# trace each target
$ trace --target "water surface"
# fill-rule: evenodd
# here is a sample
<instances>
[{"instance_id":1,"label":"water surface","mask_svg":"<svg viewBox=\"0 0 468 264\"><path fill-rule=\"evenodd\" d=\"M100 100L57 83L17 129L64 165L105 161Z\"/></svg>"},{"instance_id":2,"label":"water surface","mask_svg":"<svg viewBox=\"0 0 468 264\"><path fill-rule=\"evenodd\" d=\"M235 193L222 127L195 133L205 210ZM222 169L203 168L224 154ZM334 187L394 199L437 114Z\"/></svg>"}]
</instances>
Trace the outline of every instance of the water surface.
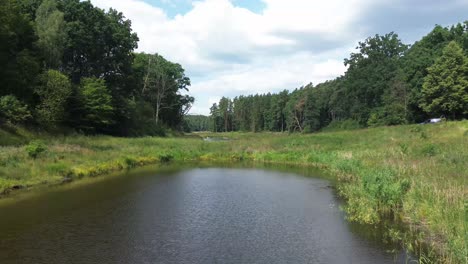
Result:
<instances>
[{"instance_id":1,"label":"water surface","mask_svg":"<svg viewBox=\"0 0 468 264\"><path fill-rule=\"evenodd\" d=\"M135 174L104 178L90 184L54 188L35 196L18 201L0 203L0 263L386 263L405 262L404 254L388 253L393 249L360 233L377 231L356 228L345 221L343 213L339 209L339 202L326 180L300 176L292 173L253 169L198 168L185 170Z\"/></svg>"}]
</instances>

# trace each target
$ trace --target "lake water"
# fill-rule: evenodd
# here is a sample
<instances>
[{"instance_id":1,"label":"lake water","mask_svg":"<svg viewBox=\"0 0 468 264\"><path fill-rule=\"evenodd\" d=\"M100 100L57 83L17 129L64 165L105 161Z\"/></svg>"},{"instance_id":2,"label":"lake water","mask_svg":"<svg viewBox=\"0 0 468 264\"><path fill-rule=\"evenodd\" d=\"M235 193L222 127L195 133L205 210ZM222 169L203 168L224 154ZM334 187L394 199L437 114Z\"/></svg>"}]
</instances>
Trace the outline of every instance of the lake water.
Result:
<instances>
[{"instance_id":1,"label":"lake water","mask_svg":"<svg viewBox=\"0 0 468 264\"><path fill-rule=\"evenodd\" d=\"M4 200L0 205L0 263L208 263L405 263L406 255L402 251L383 244L371 235L379 232L371 227L353 225L347 222L329 182L323 179L300 176L294 173L257 169L196 168L183 170L159 169L155 172L147 171L120 176L104 177L91 183L75 183L49 189L27 197L14 198L14 202Z\"/></svg>"}]
</instances>

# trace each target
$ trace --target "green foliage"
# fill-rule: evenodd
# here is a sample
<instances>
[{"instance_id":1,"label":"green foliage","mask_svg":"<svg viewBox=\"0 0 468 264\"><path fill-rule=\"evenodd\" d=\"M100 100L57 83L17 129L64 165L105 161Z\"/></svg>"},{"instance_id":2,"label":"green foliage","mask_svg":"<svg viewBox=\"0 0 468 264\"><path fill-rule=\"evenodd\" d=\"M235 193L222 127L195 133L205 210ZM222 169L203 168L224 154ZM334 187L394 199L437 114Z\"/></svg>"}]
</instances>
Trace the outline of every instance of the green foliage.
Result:
<instances>
[{"instance_id":1,"label":"green foliage","mask_svg":"<svg viewBox=\"0 0 468 264\"><path fill-rule=\"evenodd\" d=\"M376 36L359 43L358 47L359 53L352 53L349 59L345 59L345 65L349 66L346 76L346 95L349 99L349 117L357 120L364 125L368 122L369 117L373 109L383 106L383 96L388 89L390 89L391 80L397 76L399 67L399 61L408 47L400 41L397 34L392 32L383 36L376 35Z\"/></svg>"},{"instance_id":2,"label":"green foliage","mask_svg":"<svg viewBox=\"0 0 468 264\"><path fill-rule=\"evenodd\" d=\"M372 111L366 124L370 127L405 124L407 122L405 115L405 109L399 105L395 104L390 104L383 107L377 108Z\"/></svg>"},{"instance_id":3,"label":"green foliage","mask_svg":"<svg viewBox=\"0 0 468 264\"><path fill-rule=\"evenodd\" d=\"M211 121L210 130L216 132L241 131L250 131L254 132L265 131L285 131L287 128L287 105L289 101L289 92L285 90L277 94L271 94L243 96L238 96L233 99L222 97L219 103L215 103L210 109L210 115ZM291 100L291 105L293 104Z\"/></svg>"},{"instance_id":4,"label":"green foliage","mask_svg":"<svg viewBox=\"0 0 468 264\"><path fill-rule=\"evenodd\" d=\"M19 123L24 122L28 120L32 117L29 111L27 106L19 101L15 96L11 95L0 97L0 117L12 123Z\"/></svg>"},{"instance_id":5,"label":"green foliage","mask_svg":"<svg viewBox=\"0 0 468 264\"><path fill-rule=\"evenodd\" d=\"M383 106L374 108L371 112L367 125L371 127L387 125L397 125L406 124L408 120L408 92L407 85L404 81L403 72L398 72L391 82L389 88L383 93L382 98Z\"/></svg>"},{"instance_id":6,"label":"green foliage","mask_svg":"<svg viewBox=\"0 0 468 264\"><path fill-rule=\"evenodd\" d=\"M232 101L226 97L222 97L219 102L218 105L218 113L219 117L223 120L223 126L221 130L221 131L225 132L232 131L233 117L233 112Z\"/></svg>"},{"instance_id":7,"label":"green foliage","mask_svg":"<svg viewBox=\"0 0 468 264\"><path fill-rule=\"evenodd\" d=\"M47 67L56 69L61 65L63 53L65 46L66 37L64 15L62 12L57 9L57 2L54 0L44 0L38 8L36 12L36 17L35 22L38 39L37 44L41 51Z\"/></svg>"},{"instance_id":8,"label":"green foliage","mask_svg":"<svg viewBox=\"0 0 468 264\"><path fill-rule=\"evenodd\" d=\"M137 45L138 37L132 30L130 21L115 9L104 10L96 7L89 1L67 0L0 0L0 96L13 95L21 102L36 110L33 116L38 119L30 123L43 128L68 126L73 130L127 136L156 135L164 134L164 129L189 130L197 125L184 119L195 99L185 93L191 83L181 65L169 61L157 54L133 53ZM448 27L436 26L431 32L409 48L393 33L372 36L359 43L356 50L344 62L349 68L342 77L317 85L307 84L290 92L286 90L276 94L260 94L230 98L223 97L211 110L210 129L217 132L241 131L314 132L333 127L342 120L355 120L360 127L405 124L411 122L420 122L434 115L444 115L453 119L467 118L466 58L468 46L468 22ZM104 79L106 89L98 89L99 100L83 91L83 82L90 78ZM58 79L51 75L50 69L60 70L71 82L71 97L65 78ZM55 79L63 89L48 89L49 82L44 79ZM200 127L206 127L206 119L199 119ZM448 49L453 43L457 43L460 47ZM448 78L437 78L450 73ZM105 103L100 107L99 99Z\"/></svg>"},{"instance_id":9,"label":"green foliage","mask_svg":"<svg viewBox=\"0 0 468 264\"><path fill-rule=\"evenodd\" d=\"M83 129L90 131L104 129L115 121L112 119L113 115L112 98L103 79L93 78L84 78L79 88L79 99L82 105L82 110L83 114L82 119L83 125Z\"/></svg>"},{"instance_id":10,"label":"green foliage","mask_svg":"<svg viewBox=\"0 0 468 264\"><path fill-rule=\"evenodd\" d=\"M66 126L79 131L123 135L151 135L164 134L164 128L182 129L183 117L194 103L194 98L182 93L190 84L190 79L186 76L181 65L167 61L162 56L132 53L137 46L138 37L132 30L130 21L126 19L123 14L113 9L106 11L96 7L90 1L26 0L0 0L0 70L0 96L11 95L35 109L33 125L48 129ZM145 102L144 108L149 105L155 110L151 115L152 122L148 122L148 116L139 118L136 112L141 112L134 103ZM86 87L82 84L93 78L103 79L107 89ZM154 58L153 63L148 66L148 57ZM97 91L97 96L92 95L91 90ZM146 87L144 82L155 84ZM59 70L60 72L52 72L48 70Z\"/></svg>"},{"instance_id":11,"label":"green foliage","mask_svg":"<svg viewBox=\"0 0 468 264\"><path fill-rule=\"evenodd\" d=\"M422 98L423 97L421 92L425 77L428 75L428 68L432 66L436 60L438 58L442 55L442 51L450 41L456 40L461 45L463 45L466 53L468 47L465 40L468 36L467 23L462 24L458 24L447 28L437 25L428 35L424 36L421 40L416 42L403 57L403 63L402 67L406 76L406 82L408 86L409 95L408 99L409 117L410 121L417 122L421 122L425 120L429 117L420 106Z\"/></svg>"},{"instance_id":12,"label":"green foliage","mask_svg":"<svg viewBox=\"0 0 468 264\"><path fill-rule=\"evenodd\" d=\"M464 55L461 47L455 41L451 41L444 49L441 57L437 59L433 66L428 68L428 75L425 77L422 92L422 99L421 106L427 113L438 116L444 116L455 119L468 116L468 58Z\"/></svg>"},{"instance_id":13,"label":"green foliage","mask_svg":"<svg viewBox=\"0 0 468 264\"><path fill-rule=\"evenodd\" d=\"M39 140L33 140L35 141L31 141L27 146L26 144L25 149L29 157L35 159L40 155L47 151L47 147L43 141Z\"/></svg>"},{"instance_id":14,"label":"green foliage","mask_svg":"<svg viewBox=\"0 0 468 264\"><path fill-rule=\"evenodd\" d=\"M371 198L377 200L382 209L386 207L401 207L403 200L403 195L409 190L410 184L408 180L400 180L396 177L395 173L390 170L380 170L367 173L362 177L362 182L364 190Z\"/></svg>"},{"instance_id":15,"label":"green foliage","mask_svg":"<svg viewBox=\"0 0 468 264\"><path fill-rule=\"evenodd\" d=\"M175 127L182 123L184 115L186 115L194 101L193 97L180 95L184 91L188 91L188 86L190 86L190 79L185 76L185 71L180 64L170 62L163 57L157 54L149 54L141 53L136 55L134 67L135 75L141 89L140 96L142 100L149 103L153 109L153 121L156 125L160 125L158 121L162 120L164 124Z\"/></svg>"},{"instance_id":16,"label":"green foliage","mask_svg":"<svg viewBox=\"0 0 468 264\"><path fill-rule=\"evenodd\" d=\"M460 47L450 56L459 58L444 66L445 71L438 73L448 78L431 78L440 61L439 57L446 53L443 49L451 42L468 47L468 22L447 28L436 26L433 31L408 49L408 45L403 44L395 33L370 37L359 43L356 53L352 53L345 61L348 69L344 76L315 86L311 84L295 89L290 94L287 90L277 94L260 94L245 96L238 96L233 99L223 98L211 108L211 130L216 132L237 131L267 131L314 132L322 130L337 130L406 124L413 122L421 122L431 117L445 115L453 119L466 118L467 100L468 96L466 80L468 75L465 70L467 50L463 51ZM437 89L423 89L423 81L444 79ZM230 103L234 106L227 108Z\"/></svg>"},{"instance_id":17,"label":"green foliage","mask_svg":"<svg viewBox=\"0 0 468 264\"><path fill-rule=\"evenodd\" d=\"M211 125L210 117L202 115L188 115L184 117L184 131L187 132L193 132L210 131L210 123Z\"/></svg>"},{"instance_id":18,"label":"green foliage","mask_svg":"<svg viewBox=\"0 0 468 264\"><path fill-rule=\"evenodd\" d=\"M291 92L290 98L288 102L285 107L286 121L288 125L288 130L291 132L302 132L304 131L306 99L305 95L304 97L305 92L304 87L300 89L296 90L292 93Z\"/></svg>"},{"instance_id":19,"label":"green foliage","mask_svg":"<svg viewBox=\"0 0 468 264\"><path fill-rule=\"evenodd\" d=\"M40 99L40 103L36 109L39 122L46 127L54 128L63 121L67 117L66 108L66 103L72 92L70 80L63 74L55 70L49 70L40 76L40 84L35 91Z\"/></svg>"},{"instance_id":20,"label":"green foliage","mask_svg":"<svg viewBox=\"0 0 468 264\"><path fill-rule=\"evenodd\" d=\"M27 16L21 13L20 3L16 0L0 0L0 88L0 96L7 95L12 95L29 104L33 101L31 88L40 69L38 58L34 56L34 48L35 37L32 24Z\"/></svg>"},{"instance_id":21,"label":"green foliage","mask_svg":"<svg viewBox=\"0 0 468 264\"><path fill-rule=\"evenodd\" d=\"M62 62L64 69L69 75L73 83L78 84L82 77L98 77L105 76L106 81L114 88L123 88L119 83L126 80L121 78L127 76L131 73L132 56L132 52L137 46L138 38L135 33L131 33L131 22L125 19L123 15L112 8L107 12L99 8L94 7L90 1L64 1L62 9L66 23L67 43L64 52L64 59ZM127 92L124 88L120 90Z\"/></svg>"}]
</instances>

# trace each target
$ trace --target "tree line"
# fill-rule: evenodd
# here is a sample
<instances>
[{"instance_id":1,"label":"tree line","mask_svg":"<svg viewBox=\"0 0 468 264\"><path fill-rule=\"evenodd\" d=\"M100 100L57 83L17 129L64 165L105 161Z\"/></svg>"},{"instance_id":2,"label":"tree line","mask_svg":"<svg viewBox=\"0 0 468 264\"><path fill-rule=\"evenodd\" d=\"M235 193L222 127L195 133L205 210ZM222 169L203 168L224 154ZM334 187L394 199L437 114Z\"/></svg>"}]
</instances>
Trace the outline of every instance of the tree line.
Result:
<instances>
[{"instance_id":1,"label":"tree line","mask_svg":"<svg viewBox=\"0 0 468 264\"><path fill-rule=\"evenodd\" d=\"M9 123L20 124L52 131L63 131L72 130L87 133L101 133L124 136L157 135L163 133L165 128L182 129L183 118L194 102L194 98L183 94L190 85L190 81L181 65L169 61L157 54L134 53L138 43L138 36L132 31L131 21L126 19L123 14L113 9L106 11L93 6L89 1L69 0L0 0L0 123Z\"/></svg>"},{"instance_id":2,"label":"tree line","mask_svg":"<svg viewBox=\"0 0 468 264\"><path fill-rule=\"evenodd\" d=\"M431 117L442 117L452 120L468 118L468 21L449 27L436 26L429 34L410 46L403 43L395 33L370 37L359 43L356 49L344 62L348 68L344 75L317 85L311 83L290 92L286 90L278 93L259 94L246 96L238 96L232 99L224 97L210 107L210 130L217 132L236 131L267 131L312 132L325 129L347 129L377 126L396 125L422 122Z\"/></svg>"},{"instance_id":3,"label":"tree line","mask_svg":"<svg viewBox=\"0 0 468 264\"><path fill-rule=\"evenodd\" d=\"M210 131L211 129L211 121L210 117L203 115L192 115L190 114L184 117L183 130L185 132L203 132Z\"/></svg>"}]
</instances>

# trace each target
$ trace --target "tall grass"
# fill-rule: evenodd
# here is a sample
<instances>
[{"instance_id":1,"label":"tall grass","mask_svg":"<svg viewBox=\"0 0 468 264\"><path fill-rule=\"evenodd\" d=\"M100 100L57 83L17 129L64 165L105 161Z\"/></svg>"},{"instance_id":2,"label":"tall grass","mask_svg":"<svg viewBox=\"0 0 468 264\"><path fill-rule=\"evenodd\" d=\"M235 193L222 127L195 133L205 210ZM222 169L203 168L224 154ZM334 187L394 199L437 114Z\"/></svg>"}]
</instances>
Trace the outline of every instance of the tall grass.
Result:
<instances>
[{"instance_id":1,"label":"tall grass","mask_svg":"<svg viewBox=\"0 0 468 264\"><path fill-rule=\"evenodd\" d=\"M205 142L199 137L157 138L140 138L132 139L103 136L91 137L84 136L58 137L39 136L47 143L47 149L33 158L28 155L26 140L15 134L14 145L0 147L0 193L6 193L14 189L59 183L85 177L90 177L153 163L173 161L250 161L262 163L293 164L304 166L314 166L324 169L334 176L339 194L347 200L345 209L350 220L355 221L376 224L390 217L405 222L409 228L420 239L427 242L444 262L467 263L468 249L468 121L429 125L414 125L311 134L307 135L272 133L227 133L222 135L231 141ZM8 137L10 133L0 130L1 137ZM14 141L4 138L0 142ZM28 135L29 140L35 136Z\"/></svg>"}]
</instances>

